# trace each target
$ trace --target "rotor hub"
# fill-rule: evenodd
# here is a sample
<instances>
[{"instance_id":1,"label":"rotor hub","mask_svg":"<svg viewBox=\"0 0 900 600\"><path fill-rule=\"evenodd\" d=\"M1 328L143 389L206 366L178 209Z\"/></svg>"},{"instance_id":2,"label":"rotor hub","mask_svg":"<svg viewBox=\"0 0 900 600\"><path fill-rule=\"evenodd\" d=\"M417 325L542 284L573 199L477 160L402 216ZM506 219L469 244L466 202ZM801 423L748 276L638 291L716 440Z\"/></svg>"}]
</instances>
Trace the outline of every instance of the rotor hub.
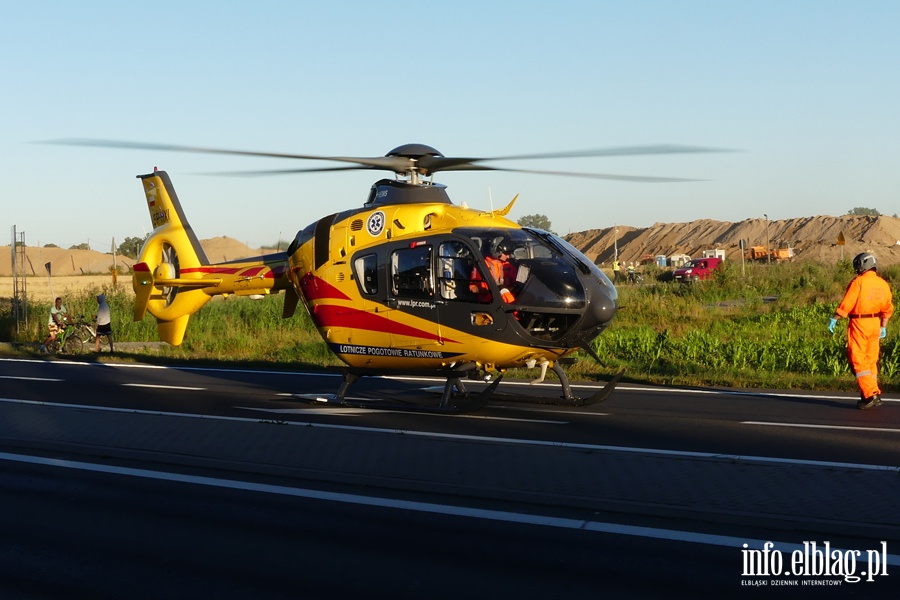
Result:
<instances>
[{"instance_id":1,"label":"rotor hub","mask_svg":"<svg viewBox=\"0 0 900 600\"><path fill-rule=\"evenodd\" d=\"M427 145L415 143L410 143L399 146L388 152L385 157L402 157L417 160L425 156L430 156L443 157L443 155L436 149Z\"/></svg>"},{"instance_id":2,"label":"rotor hub","mask_svg":"<svg viewBox=\"0 0 900 600\"><path fill-rule=\"evenodd\" d=\"M397 170L397 174L408 178L410 183L414 185L419 185L421 176L429 176L432 174L430 158L438 157L443 158L442 154L434 148L427 145L415 143L400 145L384 155L388 158L395 158L406 159L406 164L403 169L403 171Z\"/></svg>"}]
</instances>

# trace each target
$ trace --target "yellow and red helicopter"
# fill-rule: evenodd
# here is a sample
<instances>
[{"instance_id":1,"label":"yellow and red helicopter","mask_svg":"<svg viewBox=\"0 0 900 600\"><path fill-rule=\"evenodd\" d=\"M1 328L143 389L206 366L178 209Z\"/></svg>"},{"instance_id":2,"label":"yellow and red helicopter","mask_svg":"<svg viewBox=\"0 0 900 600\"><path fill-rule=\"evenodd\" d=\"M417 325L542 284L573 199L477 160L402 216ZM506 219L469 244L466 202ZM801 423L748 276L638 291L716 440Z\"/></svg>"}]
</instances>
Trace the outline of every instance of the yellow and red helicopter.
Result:
<instances>
[{"instance_id":1,"label":"yellow and red helicopter","mask_svg":"<svg viewBox=\"0 0 900 600\"><path fill-rule=\"evenodd\" d=\"M160 339L176 346L182 342L189 318L215 295L257 296L284 291L283 317L291 317L301 300L329 349L345 363L343 385L328 401L348 405L347 389L362 375L429 374L447 379L437 410L454 411L478 408L488 400L509 368L539 368L541 382L549 367L559 376L564 402L582 406L602 401L613 391L621 373L589 398L575 398L561 364L580 348L600 362L590 343L610 325L618 308L617 292L611 281L592 261L556 234L520 225L506 218L517 197L501 210L476 210L452 203L444 186L431 180L435 172L457 170L499 170L639 181L688 181L681 179L510 169L481 164L493 160L702 152L710 149L675 146L655 146L484 158L451 158L424 144L405 144L380 157L342 157L238 151L171 145L69 139L70 144L336 161L352 166L294 169L288 172L364 169L392 171L396 177L375 182L362 206L327 215L299 231L286 251L223 263L210 263L188 221L166 171L140 175L153 228L134 267L135 320L142 320L147 312L156 317ZM508 254L506 280L490 276L499 249ZM492 382L479 395L468 395L463 378Z\"/></svg>"}]
</instances>

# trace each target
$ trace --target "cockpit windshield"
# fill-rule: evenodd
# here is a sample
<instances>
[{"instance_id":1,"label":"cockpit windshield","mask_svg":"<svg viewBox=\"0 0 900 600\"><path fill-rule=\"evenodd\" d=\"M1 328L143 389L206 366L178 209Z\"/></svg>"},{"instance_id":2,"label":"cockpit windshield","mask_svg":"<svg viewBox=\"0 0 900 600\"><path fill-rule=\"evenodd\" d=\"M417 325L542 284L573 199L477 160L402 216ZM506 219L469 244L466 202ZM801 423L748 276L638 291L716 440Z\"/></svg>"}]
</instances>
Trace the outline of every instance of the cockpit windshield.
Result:
<instances>
[{"instance_id":1,"label":"cockpit windshield","mask_svg":"<svg viewBox=\"0 0 900 600\"><path fill-rule=\"evenodd\" d=\"M578 276L590 271L590 265L579 253L557 237L539 230L496 228L461 228L453 232L469 238L486 260L499 259L505 253L515 269L515 282L509 287L516 304L559 309L576 309L584 307L586 300L585 289Z\"/></svg>"},{"instance_id":2,"label":"cockpit windshield","mask_svg":"<svg viewBox=\"0 0 900 600\"><path fill-rule=\"evenodd\" d=\"M573 259L584 267L590 270L595 277L609 286L612 291L610 297L613 301L617 298L617 294L612 283L603 271L594 263L588 260L580 251L563 239L556 235L535 230L535 234L549 237L553 243L562 247Z\"/></svg>"},{"instance_id":3,"label":"cockpit windshield","mask_svg":"<svg viewBox=\"0 0 900 600\"><path fill-rule=\"evenodd\" d=\"M454 231L471 239L484 257L496 257L498 248L501 243L509 244L511 250L510 259L517 260L539 258L561 258L566 255L562 248L556 248L527 229L508 229L462 228Z\"/></svg>"},{"instance_id":4,"label":"cockpit windshield","mask_svg":"<svg viewBox=\"0 0 900 600\"><path fill-rule=\"evenodd\" d=\"M457 228L452 234L465 238L476 252L474 257L479 268L493 283L476 282L476 290L479 294L498 293L518 324L533 337L544 340L562 340L572 329L587 323L596 323L595 329L608 323L615 311L617 295L616 290L608 278L596 265L570 244L554 234L540 230L527 228Z\"/></svg>"}]
</instances>

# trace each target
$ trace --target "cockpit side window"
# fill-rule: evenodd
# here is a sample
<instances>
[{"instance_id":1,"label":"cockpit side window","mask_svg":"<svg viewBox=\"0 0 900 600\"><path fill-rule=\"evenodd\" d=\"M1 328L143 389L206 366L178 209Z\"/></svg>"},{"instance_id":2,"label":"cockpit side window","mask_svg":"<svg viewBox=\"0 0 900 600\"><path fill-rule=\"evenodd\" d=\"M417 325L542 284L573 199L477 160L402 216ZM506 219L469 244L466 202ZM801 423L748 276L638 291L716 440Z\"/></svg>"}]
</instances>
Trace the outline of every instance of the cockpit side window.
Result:
<instances>
[{"instance_id":1,"label":"cockpit side window","mask_svg":"<svg viewBox=\"0 0 900 600\"><path fill-rule=\"evenodd\" d=\"M456 300L473 302L477 300L469 289L471 276L475 262L471 249L461 241L453 240L441 243L438 254L438 278L440 294L444 300Z\"/></svg>"},{"instance_id":2,"label":"cockpit side window","mask_svg":"<svg viewBox=\"0 0 900 600\"><path fill-rule=\"evenodd\" d=\"M377 255L373 253L360 256L355 259L353 264L355 275L361 289L364 294L373 295L378 293L377 262Z\"/></svg>"},{"instance_id":3,"label":"cockpit side window","mask_svg":"<svg viewBox=\"0 0 900 600\"><path fill-rule=\"evenodd\" d=\"M395 250L391 255L391 290L393 295L402 297L423 298L432 298L434 291L434 280L432 270L432 245L422 244L414 247Z\"/></svg>"}]
</instances>

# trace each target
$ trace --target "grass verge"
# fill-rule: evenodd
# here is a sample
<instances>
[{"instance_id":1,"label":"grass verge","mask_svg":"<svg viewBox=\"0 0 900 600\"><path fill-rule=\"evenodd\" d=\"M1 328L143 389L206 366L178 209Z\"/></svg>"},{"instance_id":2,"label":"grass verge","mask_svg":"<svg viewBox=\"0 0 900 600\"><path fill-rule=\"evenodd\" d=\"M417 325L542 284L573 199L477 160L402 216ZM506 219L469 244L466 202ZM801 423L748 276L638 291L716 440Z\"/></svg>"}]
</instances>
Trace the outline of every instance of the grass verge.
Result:
<instances>
[{"instance_id":1,"label":"grass verge","mask_svg":"<svg viewBox=\"0 0 900 600\"><path fill-rule=\"evenodd\" d=\"M604 362L601 366L582 353L577 364L567 369L572 380L602 380L623 369L626 381L667 385L856 391L846 357L846 320L839 334L829 334L826 325L853 274L848 260L833 266L811 263L748 264L726 263L713 279L695 284L679 284L667 280L668 272L650 267L641 286L620 285L620 309L611 327L594 341L594 349ZM215 298L191 318L183 345L177 347L161 344L136 351L116 352L116 359L160 363L183 363L291 370L333 368L342 364L328 349L301 308L291 319L281 319L282 297L272 296L257 300L237 297ZM156 342L155 320L149 316L138 322L132 320L133 296L122 291L100 287L63 299L70 313L90 317L96 312L95 294L105 292L111 308L117 342ZM17 333L9 299L0 301L0 341L21 342L24 349L45 337L50 304L39 303L29 306L30 323ZM880 379L885 392L896 391L895 381L900 371L900 336L892 326L881 346ZM881 274L895 288L900 279L900 265L882 270ZM534 371L511 371L510 377L534 378Z\"/></svg>"}]
</instances>

